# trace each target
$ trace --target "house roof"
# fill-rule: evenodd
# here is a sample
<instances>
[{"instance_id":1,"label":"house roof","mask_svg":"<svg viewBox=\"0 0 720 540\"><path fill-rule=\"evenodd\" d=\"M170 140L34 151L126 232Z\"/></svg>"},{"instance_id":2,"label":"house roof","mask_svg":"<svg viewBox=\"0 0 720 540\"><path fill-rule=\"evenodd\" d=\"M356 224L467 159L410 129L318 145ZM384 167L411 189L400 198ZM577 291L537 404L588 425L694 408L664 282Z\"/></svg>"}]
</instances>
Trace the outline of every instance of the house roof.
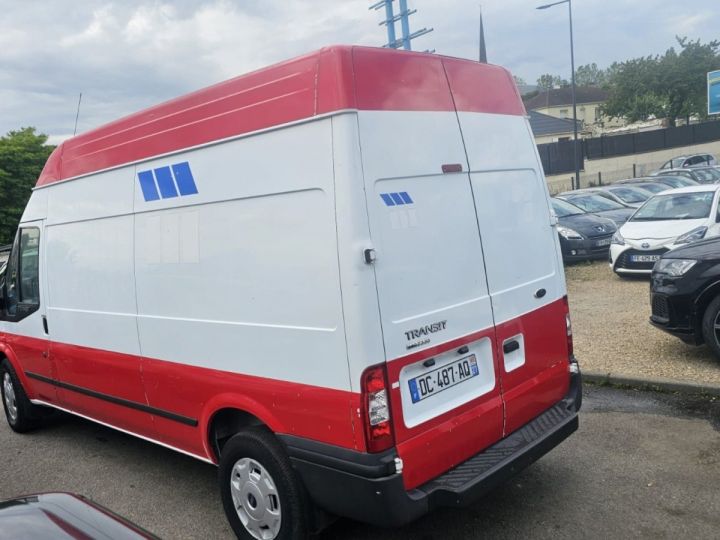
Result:
<instances>
[{"instance_id":1,"label":"house roof","mask_svg":"<svg viewBox=\"0 0 720 540\"><path fill-rule=\"evenodd\" d=\"M530 125L533 132L534 136L538 136L569 133L573 133L573 121L570 119L561 119L534 111L528 111ZM581 130L581 121L578 121L578 130Z\"/></svg>"},{"instance_id":2,"label":"house roof","mask_svg":"<svg viewBox=\"0 0 720 540\"><path fill-rule=\"evenodd\" d=\"M564 87L541 92L537 95L525 101L525 105L528 110L532 110L547 107L554 107L572 104L572 87ZM576 104L604 102L608 97L608 92L602 88L592 87L576 87Z\"/></svg>"}]
</instances>

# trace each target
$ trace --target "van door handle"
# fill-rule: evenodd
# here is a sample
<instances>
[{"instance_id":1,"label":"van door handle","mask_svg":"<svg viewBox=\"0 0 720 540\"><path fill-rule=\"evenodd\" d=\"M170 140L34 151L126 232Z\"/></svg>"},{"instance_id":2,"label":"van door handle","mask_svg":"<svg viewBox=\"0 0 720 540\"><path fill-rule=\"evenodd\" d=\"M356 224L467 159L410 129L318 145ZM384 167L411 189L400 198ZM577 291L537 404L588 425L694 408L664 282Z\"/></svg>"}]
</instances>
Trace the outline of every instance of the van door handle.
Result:
<instances>
[{"instance_id":1,"label":"van door handle","mask_svg":"<svg viewBox=\"0 0 720 540\"><path fill-rule=\"evenodd\" d=\"M49 335L49 332L47 319L45 315L42 316L42 321L44 332L45 334Z\"/></svg>"},{"instance_id":2,"label":"van door handle","mask_svg":"<svg viewBox=\"0 0 720 540\"><path fill-rule=\"evenodd\" d=\"M503 350L504 354L508 354L513 352L519 349L520 347L519 342L516 340L512 340L503 344Z\"/></svg>"}]
</instances>

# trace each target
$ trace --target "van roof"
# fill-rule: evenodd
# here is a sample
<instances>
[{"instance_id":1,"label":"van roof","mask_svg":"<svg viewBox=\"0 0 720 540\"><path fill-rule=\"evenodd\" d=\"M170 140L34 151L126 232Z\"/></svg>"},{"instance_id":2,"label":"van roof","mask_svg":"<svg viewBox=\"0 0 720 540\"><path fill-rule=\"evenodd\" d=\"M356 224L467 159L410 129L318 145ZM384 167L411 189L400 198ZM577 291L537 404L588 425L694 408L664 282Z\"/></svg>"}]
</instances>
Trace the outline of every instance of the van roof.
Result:
<instances>
[{"instance_id":1,"label":"van roof","mask_svg":"<svg viewBox=\"0 0 720 540\"><path fill-rule=\"evenodd\" d=\"M48 160L38 180L36 187L224 139L342 110L461 111L516 115L525 115L525 110L510 73L502 67L432 54L353 46L333 46L225 81L138 112L67 140L58 146Z\"/></svg>"}]
</instances>

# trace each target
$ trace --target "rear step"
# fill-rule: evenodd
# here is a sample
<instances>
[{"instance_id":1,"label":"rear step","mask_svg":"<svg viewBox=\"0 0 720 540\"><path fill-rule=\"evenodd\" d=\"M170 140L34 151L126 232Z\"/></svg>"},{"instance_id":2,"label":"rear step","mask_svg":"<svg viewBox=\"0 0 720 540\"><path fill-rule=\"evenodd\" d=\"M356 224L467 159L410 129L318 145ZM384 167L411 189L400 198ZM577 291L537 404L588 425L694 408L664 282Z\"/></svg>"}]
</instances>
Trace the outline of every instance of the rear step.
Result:
<instances>
[{"instance_id":1,"label":"rear step","mask_svg":"<svg viewBox=\"0 0 720 540\"><path fill-rule=\"evenodd\" d=\"M535 461L579 428L575 401L566 399L558 403L524 426L497 443L440 476L417 488L430 498L433 504L439 506L464 506L470 504Z\"/></svg>"}]
</instances>

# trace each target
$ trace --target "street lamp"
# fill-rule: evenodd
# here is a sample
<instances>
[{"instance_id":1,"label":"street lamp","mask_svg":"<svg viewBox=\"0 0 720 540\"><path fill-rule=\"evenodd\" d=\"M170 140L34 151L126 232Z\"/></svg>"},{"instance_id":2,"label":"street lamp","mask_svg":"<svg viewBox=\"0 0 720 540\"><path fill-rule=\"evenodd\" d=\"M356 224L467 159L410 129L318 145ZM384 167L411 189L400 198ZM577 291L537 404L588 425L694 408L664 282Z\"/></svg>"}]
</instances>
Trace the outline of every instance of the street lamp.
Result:
<instances>
[{"instance_id":1,"label":"street lamp","mask_svg":"<svg viewBox=\"0 0 720 540\"><path fill-rule=\"evenodd\" d=\"M535 9L542 10L547 9L554 6L566 3L568 4L569 16L570 38L571 70L572 103L573 109L574 137L574 153L575 175L573 189L578 189L580 186L579 173L578 144L577 118L576 97L575 69L574 64L573 26L572 23L572 0L561 0L556 2L539 6Z\"/></svg>"}]
</instances>

